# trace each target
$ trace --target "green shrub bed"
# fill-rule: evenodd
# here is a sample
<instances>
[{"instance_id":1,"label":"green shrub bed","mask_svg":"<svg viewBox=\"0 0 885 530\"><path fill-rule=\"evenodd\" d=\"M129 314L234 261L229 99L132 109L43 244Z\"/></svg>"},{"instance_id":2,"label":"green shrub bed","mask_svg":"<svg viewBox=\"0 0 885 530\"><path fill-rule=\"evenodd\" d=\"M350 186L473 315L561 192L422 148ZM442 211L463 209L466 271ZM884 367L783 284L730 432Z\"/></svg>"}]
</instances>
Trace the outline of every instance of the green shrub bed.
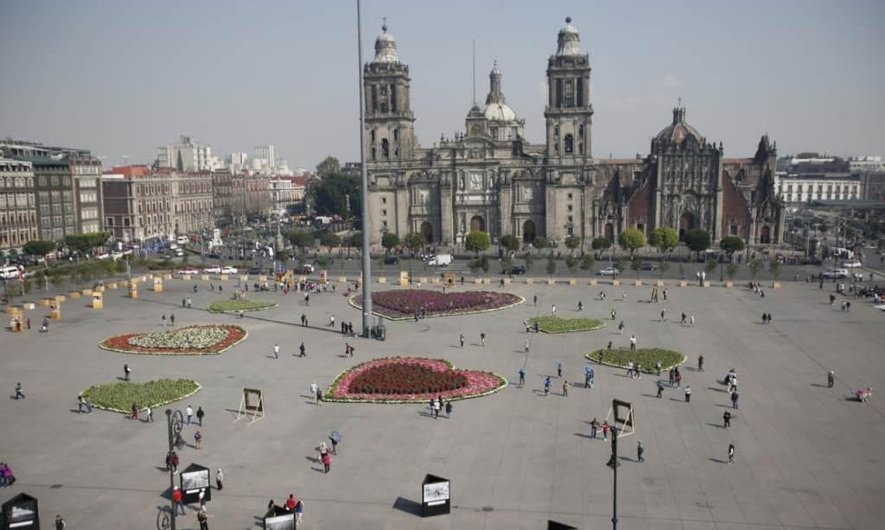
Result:
<instances>
[{"instance_id":1,"label":"green shrub bed","mask_svg":"<svg viewBox=\"0 0 885 530\"><path fill-rule=\"evenodd\" d=\"M540 331L553 334L558 333L565 333L589 331L597 330L605 327L605 323L600 320L589 318L576 318L568 319L555 316L544 316L540 317L533 317L528 321L531 326L538 322Z\"/></svg>"},{"instance_id":2,"label":"green shrub bed","mask_svg":"<svg viewBox=\"0 0 885 530\"><path fill-rule=\"evenodd\" d=\"M89 398L96 408L118 412L129 413L134 402L140 411L148 406L153 408L183 399L196 393L201 387L197 382L187 379L161 379L142 383L130 382L118 382L91 386L82 392L83 398Z\"/></svg>"},{"instance_id":3,"label":"green shrub bed","mask_svg":"<svg viewBox=\"0 0 885 530\"><path fill-rule=\"evenodd\" d=\"M209 311L214 313L233 312L245 311L245 312L265 310L277 306L277 303L269 301L260 301L244 299L238 300L223 300L210 303L208 307Z\"/></svg>"},{"instance_id":4,"label":"green shrub bed","mask_svg":"<svg viewBox=\"0 0 885 530\"><path fill-rule=\"evenodd\" d=\"M655 373L655 363L660 359L662 371L666 371L685 362L688 358L679 352L658 348L645 348L632 351L628 348L620 348L607 351L603 349L593 351L586 354L586 358L592 361L606 365L615 367L626 368L629 362L639 363L642 372L649 373Z\"/></svg>"}]
</instances>

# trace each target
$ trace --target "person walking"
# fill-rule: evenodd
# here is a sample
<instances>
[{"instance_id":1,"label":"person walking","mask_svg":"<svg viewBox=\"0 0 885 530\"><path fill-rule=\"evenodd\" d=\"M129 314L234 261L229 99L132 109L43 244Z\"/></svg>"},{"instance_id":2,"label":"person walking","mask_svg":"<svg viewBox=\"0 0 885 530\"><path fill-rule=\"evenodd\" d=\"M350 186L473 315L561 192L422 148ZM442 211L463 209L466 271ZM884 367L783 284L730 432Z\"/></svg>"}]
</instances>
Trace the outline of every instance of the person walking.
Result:
<instances>
[{"instance_id":1,"label":"person walking","mask_svg":"<svg viewBox=\"0 0 885 530\"><path fill-rule=\"evenodd\" d=\"M198 421L198 425L202 428L203 417L204 419L205 414L201 406L199 406L196 412L196 416Z\"/></svg>"},{"instance_id":2,"label":"person walking","mask_svg":"<svg viewBox=\"0 0 885 530\"><path fill-rule=\"evenodd\" d=\"M525 372L524 368L520 368L518 371L519 379L519 387L523 386L525 382Z\"/></svg>"},{"instance_id":3,"label":"person walking","mask_svg":"<svg viewBox=\"0 0 885 530\"><path fill-rule=\"evenodd\" d=\"M691 389L690 385L686 385L685 390L684 388L685 398L685 402L689 404L691 397Z\"/></svg>"},{"instance_id":4,"label":"person walking","mask_svg":"<svg viewBox=\"0 0 885 530\"><path fill-rule=\"evenodd\" d=\"M597 419L595 416L590 423L591 430L590 435L591 440L592 439L596 439L597 437L597 433L599 428L599 424Z\"/></svg>"},{"instance_id":5,"label":"person walking","mask_svg":"<svg viewBox=\"0 0 885 530\"><path fill-rule=\"evenodd\" d=\"M703 372L704 371L703 367L704 363L704 357L701 353L698 358L698 364L697 362L699 372Z\"/></svg>"},{"instance_id":6,"label":"person walking","mask_svg":"<svg viewBox=\"0 0 885 530\"><path fill-rule=\"evenodd\" d=\"M555 362L557 371L557 375L558 377L562 377L562 365L561 361L557 359Z\"/></svg>"},{"instance_id":7,"label":"person walking","mask_svg":"<svg viewBox=\"0 0 885 530\"><path fill-rule=\"evenodd\" d=\"M307 327L307 318L306 314L302 314L300 319L302 327Z\"/></svg>"},{"instance_id":8,"label":"person walking","mask_svg":"<svg viewBox=\"0 0 885 530\"><path fill-rule=\"evenodd\" d=\"M438 419L441 406L440 401L438 398L434 398L431 403L432 412L434 417L434 419Z\"/></svg>"},{"instance_id":9,"label":"person walking","mask_svg":"<svg viewBox=\"0 0 885 530\"><path fill-rule=\"evenodd\" d=\"M224 477L223 472L221 468L218 468L216 472L216 487L219 491L223 489L223 483Z\"/></svg>"},{"instance_id":10,"label":"person walking","mask_svg":"<svg viewBox=\"0 0 885 530\"><path fill-rule=\"evenodd\" d=\"M562 393L563 397L567 397L568 395L568 382L567 380L563 380L562 387Z\"/></svg>"},{"instance_id":11,"label":"person walking","mask_svg":"<svg viewBox=\"0 0 885 530\"><path fill-rule=\"evenodd\" d=\"M657 398L661 399L663 394L664 388L663 382L659 379L657 382Z\"/></svg>"},{"instance_id":12,"label":"person walking","mask_svg":"<svg viewBox=\"0 0 885 530\"><path fill-rule=\"evenodd\" d=\"M55 520L55 529L58 530L64 530L65 527L66 529L66 522L62 517L61 515L57 514Z\"/></svg>"},{"instance_id":13,"label":"person walking","mask_svg":"<svg viewBox=\"0 0 885 530\"><path fill-rule=\"evenodd\" d=\"M583 308L583 304L582 301L579 301L578 304L578 311L581 312L582 312Z\"/></svg>"},{"instance_id":14,"label":"person walking","mask_svg":"<svg viewBox=\"0 0 885 530\"><path fill-rule=\"evenodd\" d=\"M834 370L830 370L827 375L827 387L829 388L833 388L835 379Z\"/></svg>"},{"instance_id":15,"label":"person walking","mask_svg":"<svg viewBox=\"0 0 885 530\"><path fill-rule=\"evenodd\" d=\"M202 441L203 437L200 431L198 430L197 430L194 435L195 445L195 449L199 450L202 449Z\"/></svg>"},{"instance_id":16,"label":"person walking","mask_svg":"<svg viewBox=\"0 0 885 530\"><path fill-rule=\"evenodd\" d=\"M538 299L537 295L534 295L533 298L533 305L536 306L537 306L537 303Z\"/></svg>"},{"instance_id":17,"label":"person walking","mask_svg":"<svg viewBox=\"0 0 885 530\"><path fill-rule=\"evenodd\" d=\"M161 316L161 324L164 326L166 326L166 316L167 315L163 314Z\"/></svg>"},{"instance_id":18,"label":"person walking","mask_svg":"<svg viewBox=\"0 0 885 530\"><path fill-rule=\"evenodd\" d=\"M732 464L734 462L735 452L735 445L732 443L730 443L728 449L728 464Z\"/></svg>"},{"instance_id":19,"label":"person walking","mask_svg":"<svg viewBox=\"0 0 885 530\"><path fill-rule=\"evenodd\" d=\"M551 311L552 316L555 316L556 312L556 303L552 304Z\"/></svg>"},{"instance_id":20,"label":"person walking","mask_svg":"<svg viewBox=\"0 0 885 530\"><path fill-rule=\"evenodd\" d=\"M529 352L530 344L529 340L526 340L524 343L524 353L528 354Z\"/></svg>"},{"instance_id":21,"label":"person walking","mask_svg":"<svg viewBox=\"0 0 885 530\"><path fill-rule=\"evenodd\" d=\"M460 334L459 337L460 347L463 349L465 341L465 338L463 334Z\"/></svg>"},{"instance_id":22,"label":"person walking","mask_svg":"<svg viewBox=\"0 0 885 530\"><path fill-rule=\"evenodd\" d=\"M153 422L152 408L148 405L145 410L145 422Z\"/></svg>"},{"instance_id":23,"label":"person walking","mask_svg":"<svg viewBox=\"0 0 885 530\"><path fill-rule=\"evenodd\" d=\"M619 334L623 334L625 328L625 324L623 320L621 320L618 325L618 330Z\"/></svg>"},{"instance_id":24,"label":"person walking","mask_svg":"<svg viewBox=\"0 0 885 530\"><path fill-rule=\"evenodd\" d=\"M687 316L685 312L682 312L681 315L680 325L685 325L686 323Z\"/></svg>"},{"instance_id":25,"label":"person walking","mask_svg":"<svg viewBox=\"0 0 885 530\"><path fill-rule=\"evenodd\" d=\"M174 327L175 323L175 317L174 313L171 313L170 316L170 325Z\"/></svg>"},{"instance_id":26,"label":"person walking","mask_svg":"<svg viewBox=\"0 0 885 530\"><path fill-rule=\"evenodd\" d=\"M643 456L644 452L644 448L640 439L637 444L637 460L639 463L643 463L645 461Z\"/></svg>"},{"instance_id":27,"label":"person walking","mask_svg":"<svg viewBox=\"0 0 885 530\"><path fill-rule=\"evenodd\" d=\"M485 341L486 335L483 331L480 335L481 342L481 346L485 347Z\"/></svg>"},{"instance_id":28,"label":"person walking","mask_svg":"<svg viewBox=\"0 0 885 530\"><path fill-rule=\"evenodd\" d=\"M194 412L191 405L187 405L185 413L187 418L187 424L190 425L191 423Z\"/></svg>"},{"instance_id":29,"label":"person walking","mask_svg":"<svg viewBox=\"0 0 885 530\"><path fill-rule=\"evenodd\" d=\"M682 375L680 371L679 371L677 367L674 371L674 377L675 383L677 388L680 388L682 380Z\"/></svg>"},{"instance_id":30,"label":"person walking","mask_svg":"<svg viewBox=\"0 0 885 530\"><path fill-rule=\"evenodd\" d=\"M196 515L200 530L209 530L208 523L208 515L205 510L205 506L202 506L200 510L198 511Z\"/></svg>"},{"instance_id":31,"label":"person walking","mask_svg":"<svg viewBox=\"0 0 885 530\"><path fill-rule=\"evenodd\" d=\"M319 390L319 389L318 385L314 382L312 382L309 387L309 391L311 395L314 399L316 404L316 398L318 394Z\"/></svg>"},{"instance_id":32,"label":"person walking","mask_svg":"<svg viewBox=\"0 0 885 530\"><path fill-rule=\"evenodd\" d=\"M692 314L690 316L690 327L694 327L695 325L695 316L696 315Z\"/></svg>"},{"instance_id":33,"label":"person walking","mask_svg":"<svg viewBox=\"0 0 885 530\"><path fill-rule=\"evenodd\" d=\"M124 370L123 368L124 374L124 381L130 381L130 376L132 371L128 364L124 364Z\"/></svg>"},{"instance_id":34,"label":"person walking","mask_svg":"<svg viewBox=\"0 0 885 530\"><path fill-rule=\"evenodd\" d=\"M301 342L299 346L299 356L302 357L306 357L306 348L304 344L304 342Z\"/></svg>"},{"instance_id":35,"label":"person walking","mask_svg":"<svg viewBox=\"0 0 885 530\"><path fill-rule=\"evenodd\" d=\"M724 424L723 428L729 428L730 426L732 416L730 412L731 411L726 410L723 415L723 420Z\"/></svg>"},{"instance_id":36,"label":"person walking","mask_svg":"<svg viewBox=\"0 0 885 530\"><path fill-rule=\"evenodd\" d=\"M637 341L635 335L636 334L632 335L631 334L630 343L630 348L631 352L635 352L636 348Z\"/></svg>"},{"instance_id":37,"label":"person walking","mask_svg":"<svg viewBox=\"0 0 885 530\"><path fill-rule=\"evenodd\" d=\"M295 507L296 525L300 525L302 521L304 509L304 501L299 499Z\"/></svg>"},{"instance_id":38,"label":"person walking","mask_svg":"<svg viewBox=\"0 0 885 530\"><path fill-rule=\"evenodd\" d=\"M331 457L329 453L325 453L321 458L321 460L323 464L325 473L328 474L330 470L331 462Z\"/></svg>"},{"instance_id":39,"label":"person walking","mask_svg":"<svg viewBox=\"0 0 885 530\"><path fill-rule=\"evenodd\" d=\"M665 321L666 309L664 308L662 308L660 314L660 318L661 322L663 322Z\"/></svg>"},{"instance_id":40,"label":"person walking","mask_svg":"<svg viewBox=\"0 0 885 530\"><path fill-rule=\"evenodd\" d=\"M738 403L739 395L737 391L735 390L731 395L731 399L733 406L734 409L738 409Z\"/></svg>"},{"instance_id":41,"label":"person walking","mask_svg":"<svg viewBox=\"0 0 885 530\"><path fill-rule=\"evenodd\" d=\"M278 359L278 356L280 349L279 345L275 343L273 347L273 352L275 360L276 359Z\"/></svg>"},{"instance_id":42,"label":"person walking","mask_svg":"<svg viewBox=\"0 0 885 530\"><path fill-rule=\"evenodd\" d=\"M544 395L547 396L549 392L551 384L551 380L550 376L545 376L544 385Z\"/></svg>"},{"instance_id":43,"label":"person walking","mask_svg":"<svg viewBox=\"0 0 885 530\"><path fill-rule=\"evenodd\" d=\"M138 410L137 403L133 402L130 408L130 415L127 417L132 420L138 420Z\"/></svg>"},{"instance_id":44,"label":"person walking","mask_svg":"<svg viewBox=\"0 0 885 530\"><path fill-rule=\"evenodd\" d=\"M605 419L602 425L603 440L607 442L607 437L610 427L606 420Z\"/></svg>"},{"instance_id":45,"label":"person walking","mask_svg":"<svg viewBox=\"0 0 885 530\"><path fill-rule=\"evenodd\" d=\"M451 419L453 410L453 406L451 400L450 400L446 402L445 410L446 414L446 418Z\"/></svg>"},{"instance_id":46,"label":"person walking","mask_svg":"<svg viewBox=\"0 0 885 530\"><path fill-rule=\"evenodd\" d=\"M183 516L186 512L185 506L183 502L183 496L182 492L178 487L174 487L171 496L176 513L177 513L180 508L181 512Z\"/></svg>"}]
</instances>

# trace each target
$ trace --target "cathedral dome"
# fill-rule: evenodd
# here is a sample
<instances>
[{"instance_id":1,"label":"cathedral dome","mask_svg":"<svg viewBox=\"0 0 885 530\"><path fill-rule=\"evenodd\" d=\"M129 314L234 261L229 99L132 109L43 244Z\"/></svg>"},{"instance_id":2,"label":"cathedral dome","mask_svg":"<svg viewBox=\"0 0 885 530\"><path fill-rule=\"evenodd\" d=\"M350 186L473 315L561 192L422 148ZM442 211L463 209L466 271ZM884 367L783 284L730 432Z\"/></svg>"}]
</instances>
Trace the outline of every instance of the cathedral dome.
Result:
<instances>
[{"instance_id":1,"label":"cathedral dome","mask_svg":"<svg viewBox=\"0 0 885 530\"><path fill-rule=\"evenodd\" d=\"M662 144L682 144L689 138L693 138L696 143L700 145L705 145L705 139L696 129L685 122L685 107L677 107L673 109L673 122L658 133L655 138L653 143Z\"/></svg>"},{"instance_id":2,"label":"cathedral dome","mask_svg":"<svg viewBox=\"0 0 885 530\"><path fill-rule=\"evenodd\" d=\"M571 22L571 17L565 18L566 26L561 29L558 34L558 46L556 56L581 56L579 33L577 29Z\"/></svg>"},{"instance_id":3,"label":"cathedral dome","mask_svg":"<svg viewBox=\"0 0 885 530\"><path fill-rule=\"evenodd\" d=\"M506 103L500 102L493 102L486 105L483 113L485 118L486 119L492 121L512 121L517 119L517 115Z\"/></svg>"},{"instance_id":4,"label":"cathedral dome","mask_svg":"<svg viewBox=\"0 0 885 530\"><path fill-rule=\"evenodd\" d=\"M396 49L396 43L394 37L387 32L387 26L386 23L382 26L382 34L378 36L375 42L375 56L373 62L376 63L399 63L399 61Z\"/></svg>"}]
</instances>

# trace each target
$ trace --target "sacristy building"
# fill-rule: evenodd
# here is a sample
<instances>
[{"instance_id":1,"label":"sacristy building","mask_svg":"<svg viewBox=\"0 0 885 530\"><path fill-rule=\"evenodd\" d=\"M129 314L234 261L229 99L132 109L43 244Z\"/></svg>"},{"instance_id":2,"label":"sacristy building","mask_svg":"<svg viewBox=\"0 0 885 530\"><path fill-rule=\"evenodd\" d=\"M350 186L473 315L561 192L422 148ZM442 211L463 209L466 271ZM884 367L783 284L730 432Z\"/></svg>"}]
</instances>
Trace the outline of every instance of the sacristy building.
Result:
<instances>
[{"instance_id":1,"label":"sacristy building","mask_svg":"<svg viewBox=\"0 0 885 530\"><path fill-rule=\"evenodd\" d=\"M782 203L775 192L776 146L762 135L755 155L749 158L725 158L722 144L710 143L686 121L686 109L680 105L672 111L672 121L652 139L648 156L631 159L594 159L591 150L593 107L591 101L589 55L581 51L579 33L568 18L558 34L557 47L547 62L548 100L545 109L545 144L531 145L523 136L525 122L505 101L501 74L496 65L489 74L489 90L484 106L474 104L466 115L464 131L429 148L420 148L414 134L414 116L410 106L410 68L399 60L395 40L385 27L375 43L375 58L364 67L366 167L369 180L369 212L371 241L378 242L387 231L403 236L411 232L421 232L430 244L461 244L469 230L488 231L494 239L511 233L527 243L540 235L557 242L572 234L579 236L585 249L595 237L616 238L623 229L636 228L649 235L656 227L671 227L683 234L694 227L709 231L715 242L728 235L741 236L750 246L780 243L784 224Z\"/></svg>"}]
</instances>

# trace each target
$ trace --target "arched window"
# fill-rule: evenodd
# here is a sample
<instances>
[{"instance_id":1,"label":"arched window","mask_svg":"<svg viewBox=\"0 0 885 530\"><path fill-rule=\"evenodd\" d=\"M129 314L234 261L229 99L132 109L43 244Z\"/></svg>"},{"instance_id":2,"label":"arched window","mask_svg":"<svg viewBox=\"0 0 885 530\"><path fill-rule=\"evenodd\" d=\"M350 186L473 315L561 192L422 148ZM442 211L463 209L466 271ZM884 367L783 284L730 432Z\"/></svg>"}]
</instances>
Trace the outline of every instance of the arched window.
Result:
<instances>
[{"instance_id":1,"label":"arched window","mask_svg":"<svg viewBox=\"0 0 885 530\"><path fill-rule=\"evenodd\" d=\"M578 129L578 133L579 139L583 139L584 137L584 126L582 125L580 125Z\"/></svg>"},{"instance_id":2,"label":"arched window","mask_svg":"<svg viewBox=\"0 0 885 530\"><path fill-rule=\"evenodd\" d=\"M382 139L381 146L382 154L382 158L385 159L389 159L389 143L387 139L385 138L386 139Z\"/></svg>"},{"instance_id":3,"label":"arched window","mask_svg":"<svg viewBox=\"0 0 885 530\"><path fill-rule=\"evenodd\" d=\"M565 142L564 149L566 154L570 154L573 153L574 147L574 140L572 135L568 133L565 137Z\"/></svg>"}]
</instances>

